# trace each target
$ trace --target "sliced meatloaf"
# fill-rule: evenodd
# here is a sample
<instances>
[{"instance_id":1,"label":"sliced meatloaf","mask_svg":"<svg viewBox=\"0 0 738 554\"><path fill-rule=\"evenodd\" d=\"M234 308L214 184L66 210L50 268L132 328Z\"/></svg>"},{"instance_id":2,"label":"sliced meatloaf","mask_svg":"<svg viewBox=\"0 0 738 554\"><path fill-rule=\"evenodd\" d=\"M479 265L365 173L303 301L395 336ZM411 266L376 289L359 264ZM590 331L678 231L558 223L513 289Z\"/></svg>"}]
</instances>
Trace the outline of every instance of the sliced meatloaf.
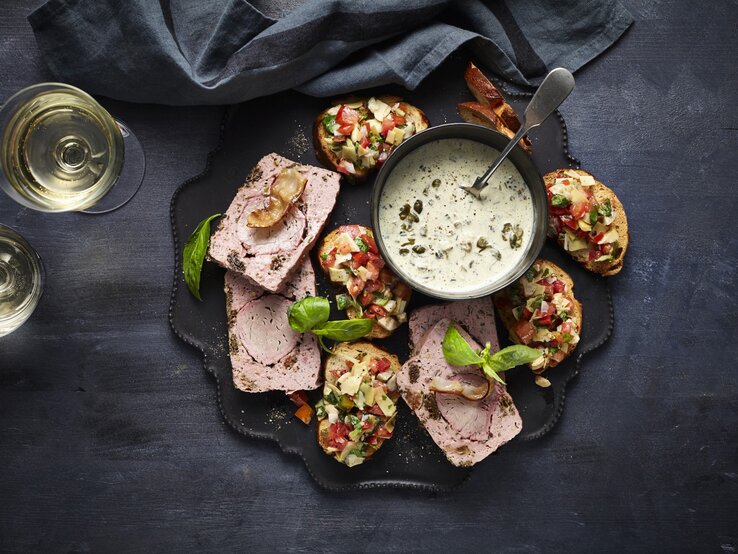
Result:
<instances>
[{"instance_id":1,"label":"sliced meatloaf","mask_svg":"<svg viewBox=\"0 0 738 554\"><path fill-rule=\"evenodd\" d=\"M297 333L290 328L288 321L288 310L294 301L316 293L314 272L310 260L306 258L280 293L269 293L236 273L228 271L225 276L225 286L229 339L229 350L235 387L246 392L262 392L276 390L291 392L299 390L316 388L320 382L320 351L315 335Z\"/></svg>"},{"instance_id":2,"label":"sliced meatloaf","mask_svg":"<svg viewBox=\"0 0 738 554\"><path fill-rule=\"evenodd\" d=\"M404 400L413 411L434 441L453 465L465 467L478 463L518 434L522 428L522 421L512 399L503 385L497 383L486 398L474 402L453 394L432 391L431 385L435 378L440 381L460 381L476 386L486 379L477 366L454 367L446 362L442 352L442 342L451 320L443 318L431 327L415 354L402 367L397 379ZM481 347L463 328L458 329L475 350Z\"/></svg>"},{"instance_id":3,"label":"sliced meatloaf","mask_svg":"<svg viewBox=\"0 0 738 554\"><path fill-rule=\"evenodd\" d=\"M334 206L339 189L339 174L325 169L296 163L276 154L271 153L260 160L236 195L228 209L220 221L211 239L208 254L208 258L229 270L246 277L271 292L277 292L285 283L292 272L316 241ZM270 187L283 170L294 165L307 179L304 191L298 200L288 208L287 212L277 224L266 228L252 228L247 225L248 216L255 210L264 208L268 204Z\"/></svg>"},{"instance_id":4,"label":"sliced meatloaf","mask_svg":"<svg viewBox=\"0 0 738 554\"><path fill-rule=\"evenodd\" d=\"M411 313L409 321L409 333L411 354L415 354L422 345L422 341L431 327L441 319L446 318L456 322L466 329L473 338L482 344L491 342L491 352L499 351L499 345L495 323L494 306L491 296L481 298L420 307Z\"/></svg>"}]
</instances>

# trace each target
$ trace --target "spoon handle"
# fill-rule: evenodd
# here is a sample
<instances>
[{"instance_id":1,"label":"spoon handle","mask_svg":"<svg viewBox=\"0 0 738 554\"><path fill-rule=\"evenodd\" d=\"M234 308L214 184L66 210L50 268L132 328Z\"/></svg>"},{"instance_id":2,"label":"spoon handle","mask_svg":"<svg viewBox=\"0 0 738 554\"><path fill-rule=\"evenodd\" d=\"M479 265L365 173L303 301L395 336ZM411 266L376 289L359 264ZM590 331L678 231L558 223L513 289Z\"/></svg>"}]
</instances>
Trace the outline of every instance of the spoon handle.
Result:
<instances>
[{"instance_id":1,"label":"spoon handle","mask_svg":"<svg viewBox=\"0 0 738 554\"><path fill-rule=\"evenodd\" d=\"M521 138L531 129L543 123L558 106L567 98L574 88L575 82L573 75L564 68L556 68L549 72L539 87L525 110L524 121L520 128L487 171L482 176L477 178L471 187L461 187L479 198L481 189L485 188L490 177L498 168Z\"/></svg>"}]
</instances>

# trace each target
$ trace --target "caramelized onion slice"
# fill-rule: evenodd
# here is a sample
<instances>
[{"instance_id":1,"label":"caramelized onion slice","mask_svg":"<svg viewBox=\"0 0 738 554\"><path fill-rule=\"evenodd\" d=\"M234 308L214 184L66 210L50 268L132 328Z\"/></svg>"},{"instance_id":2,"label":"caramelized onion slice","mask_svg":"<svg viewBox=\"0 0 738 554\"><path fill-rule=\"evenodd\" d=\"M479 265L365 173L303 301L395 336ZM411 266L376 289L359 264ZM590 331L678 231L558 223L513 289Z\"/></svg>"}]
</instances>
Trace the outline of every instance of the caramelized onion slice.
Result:
<instances>
[{"instance_id":1,"label":"caramelized onion slice","mask_svg":"<svg viewBox=\"0 0 738 554\"><path fill-rule=\"evenodd\" d=\"M265 208L255 210L249 214L247 221L248 227L264 228L273 226L283 218L290 205L298 200L304 191L305 186L307 182L307 178L303 175L294 167L290 167L283 170L277 177L270 188L269 195L269 203Z\"/></svg>"},{"instance_id":2,"label":"caramelized onion slice","mask_svg":"<svg viewBox=\"0 0 738 554\"><path fill-rule=\"evenodd\" d=\"M430 384L430 389L435 392L439 392L457 395L462 397L468 400L477 401L484 399L491 392L493 385L485 378L476 385L460 380L449 380L438 377L434 377Z\"/></svg>"}]
</instances>

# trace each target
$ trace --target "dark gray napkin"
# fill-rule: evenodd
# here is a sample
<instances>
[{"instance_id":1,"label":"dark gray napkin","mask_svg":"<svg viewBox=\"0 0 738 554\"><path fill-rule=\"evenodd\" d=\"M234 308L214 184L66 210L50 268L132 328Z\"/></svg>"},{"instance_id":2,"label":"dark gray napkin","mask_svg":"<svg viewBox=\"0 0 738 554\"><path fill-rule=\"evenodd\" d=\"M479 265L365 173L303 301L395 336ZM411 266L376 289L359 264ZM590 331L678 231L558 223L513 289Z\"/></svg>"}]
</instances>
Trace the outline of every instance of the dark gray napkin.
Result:
<instances>
[{"instance_id":1,"label":"dark gray napkin","mask_svg":"<svg viewBox=\"0 0 738 554\"><path fill-rule=\"evenodd\" d=\"M57 78L97 94L130 101L169 104L230 104L292 88L317 96L329 96L393 82L412 90L455 49L467 43L481 62L495 69L501 76L519 84L529 84L557 65L574 71L607 49L633 23L630 14L615 0L306 0L277 20L242 0L52 0L31 13L29 19L46 63Z\"/></svg>"}]
</instances>

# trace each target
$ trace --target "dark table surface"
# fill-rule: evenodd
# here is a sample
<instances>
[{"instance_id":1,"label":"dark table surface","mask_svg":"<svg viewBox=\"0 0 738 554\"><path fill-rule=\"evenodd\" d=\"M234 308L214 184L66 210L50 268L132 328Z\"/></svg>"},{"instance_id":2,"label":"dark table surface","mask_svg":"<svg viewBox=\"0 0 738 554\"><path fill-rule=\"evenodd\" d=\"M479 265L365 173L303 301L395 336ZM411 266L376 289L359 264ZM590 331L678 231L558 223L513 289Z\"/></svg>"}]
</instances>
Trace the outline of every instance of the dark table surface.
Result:
<instances>
[{"instance_id":1,"label":"dark table surface","mask_svg":"<svg viewBox=\"0 0 738 554\"><path fill-rule=\"evenodd\" d=\"M667 3L627 0L637 22L616 47L578 73L577 90L564 107L573 154L605 182L613 184L629 211L632 241L624 271L611 282L617 320L611 342L587 359L584 371L569 387L566 411L555 430L541 440L508 445L503 473L479 470L458 490L448 495L386 490L334 494L317 488L298 459L282 453L274 444L244 439L225 426L217 409L213 381L203 370L198 354L175 338L166 319L174 264L168 205L177 185L203 169L207 152L216 145L222 107L174 108L101 100L109 110L131 124L146 150L148 167L143 189L126 208L105 217L35 213L0 197L0 222L16 227L40 251L48 270L45 296L29 323L0 341L0 549L7 551L215 551L237 550L448 551L688 551L735 552L738 547L738 351L736 288L738 190L733 166L738 152L738 17L735 1ZM0 99L33 82L50 79L25 18L39 0L0 4Z\"/></svg>"}]
</instances>

